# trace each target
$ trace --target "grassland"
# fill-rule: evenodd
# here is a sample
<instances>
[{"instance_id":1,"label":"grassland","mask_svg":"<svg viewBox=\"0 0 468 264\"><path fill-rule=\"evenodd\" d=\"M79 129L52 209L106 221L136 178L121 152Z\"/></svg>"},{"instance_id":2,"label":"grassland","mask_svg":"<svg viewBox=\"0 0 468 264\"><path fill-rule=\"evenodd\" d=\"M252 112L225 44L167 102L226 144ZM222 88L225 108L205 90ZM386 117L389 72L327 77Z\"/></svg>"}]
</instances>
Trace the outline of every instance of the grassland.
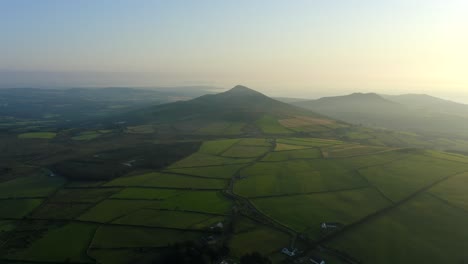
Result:
<instances>
[{"instance_id":1,"label":"grassland","mask_svg":"<svg viewBox=\"0 0 468 264\"><path fill-rule=\"evenodd\" d=\"M91 248L134 248L157 247L166 247L177 242L181 242L197 239L201 236L199 232L180 231L174 230L139 227L112 226L102 226L97 230Z\"/></svg>"},{"instance_id":2,"label":"grassland","mask_svg":"<svg viewBox=\"0 0 468 264\"><path fill-rule=\"evenodd\" d=\"M389 150L389 148L385 147L371 146L367 146L354 144L350 144L348 145L339 145L323 148L322 147L322 152L325 157L351 157L359 155L364 155L369 154L376 153Z\"/></svg>"},{"instance_id":3,"label":"grassland","mask_svg":"<svg viewBox=\"0 0 468 264\"><path fill-rule=\"evenodd\" d=\"M102 134L98 131L84 131L86 132L82 132L77 135L71 138L74 140L81 141L91 140L100 137Z\"/></svg>"},{"instance_id":4,"label":"grassland","mask_svg":"<svg viewBox=\"0 0 468 264\"><path fill-rule=\"evenodd\" d=\"M234 187L234 191L238 194L247 197L305 193L326 191L347 188L353 188L367 185L366 181L355 172L348 170L344 167L336 166L331 162L320 160L313 161L301 160L292 160L294 161L276 162L259 162L241 171L241 180L237 181Z\"/></svg>"},{"instance_id":5,"label":"grassland","mask_svg":"<svg viewBox=\"0 0 468 264\"><path fill-rule=\"evenodd\" d=\"M237 145L230 148L222 154L222 155L226 157L243 158L251 158L260 156L266 153L269 149L268 147L258 146L253 146Z\"/></svg>"},{"instance_id":6,"label":"grassland","mask_svg":"<svg viewBox=\"0 0 468 264\"><path fill-rule=\"evenodd\" d=\"M254 159L250 158L231 158L205 154L201 153L195 153L190 156L171 165L169 168L175 168L194 167L217 166L233 164L242 164L251 162Z\"/></svg>"},{"instance_id":7,"label":"grassland","mask_svg":"<svg viewBox=\"0 0 468 264\"><path fill-rule=\"evenodd\" d=\"M463 173L450 178L450 179L439 184L430 189L429 192L434 195L440 199L445 201L450 204L457 207L468 211L468 192L466 192L466 186L468 186L468 173Z\"/></svg>"},{"instance_id":8,"label":"grassland","mask_svg":"<svg viewBox=\"0 0 468 264\"><path fill-rule=\"evenodd\" d=\"M52 177L44 175L31 175L33 176L20 177L4 182L0 184L0 198L13 198L30 197L34 198L39 197L46 197L54 191L65 183L65 179L58 177Z\"/></svg>"},{"instance_id":9,"label":"grassland","mask_svg":"<svg viewBox=\"0 0 468 264\"><path fill-rule=\"evenodd\" d=\"M23 133L18 135L18 138L21 139L52 139L56 137L56 133L52 132L29 132L27 133Z\"/></svg>"},{"instance_id":10,"label":"grassland","mask_svg":"<svg viewBox=\"0 0 468 264\"><path fill-rule=\"evenodd\" d=\"M185 229L206 229L218 222L223 222L225 217L214 216L209 214L177 211L161 210L147 209L143 209L125 216L114 221L113 223L121 224L145 226L174 228Z\"/></svg>"},{"instance_id":11,"label":"grassland","mask_svg":"<svg viewBox=\"0 0 468 264\"><path fill-rule=\"evenodd\" d=\"M204 177L224 179L229 179L241 168L247 166L244 164L237 164L233 165L215 166L205 167L201 167L183 168L166 170L170 172L182 174L199 176Z\"/></svg>"},{"instance_id":12,"label":"grassland","mask_svg":"<svg viewBox=\"0 0 468 264\"><path fill-rule=\"evenodd\" d=\"M435 159L422 155L413 155L408 158L396 161L384 166L378 167L372 167L359 170L361 174L369 180L369 182L378 188L394 201L400 200L431 183L442 178L450 175L468 170L468 164L452 161L439 159Z\"/></svg>"},{"instance_id":13,"label":"grassland","mask_svg":"<svg viewBox=\"0 0 468 264\"><path fill-rule=\"evenodd\" d=\"M269 153L269 154L262 159L262 161L272 161L270 162L286 161L296 159L314 159L321 158L322 156L321 152L319 149L315 148L310 148L306 149L301 149L291 150L277 151Z\"/></svg>"},{"instance_id":14,"label":"grassland","mask_svg":"<svg viewBox=\"0 0 468 264\"><path fill-rule=\"evenodd\" d=\"M89 210L79 217L80 220L105 223L109 222L126 215L137 211L143 208L160 208L160 203L156 201L136 200L105 200Z\"/></svg>"},{"instance_id":15,"label":"grassland","mask_svg":"<svg viewBox=\"0 0 468 264\"><path fill-rule=\"evenodd\" d=\"M258 252L264 255L269 255L273 253L278 252L283 248L289 245L290 241L289 235L262 225L257 224L247 230L238 233L230 240L229 245L232 252L230 253L234 256L239 257L245 254L251 253L253 249Z\"/></svg>"},{"instance_id":16,"label":"grassland","mask_svg":"<svg viewBox=\"0 0 468 264\"><path fill-rule=\"evenodd\" d=\"M246 124L242 122L216 122L200 128L195 132L196 134L207 135L238 135L242 134L242 129Z\"/></svg>"},{"instance_id":17,"label":"grassland","mask_svg":"<svg viewBox=\"0 0 468 264\"><path fill-rule=\"evenodd\" d=\"M122 177L105 184L106 186L145 187L157 187L170 188L203 189L223 189L227 183L225 180L219 179L210 179L195 177L173 174L154 172L139 175Z\"/></svg>"},{"instance_id":18,"label":"grassland","mask_svg":"<svg viewBox=\"0 0 468 264\"><path fill-rule=\"evenodd\" d=\"M43 200L39 199L13 199L9 200L0 200L0 218L21 218L28 215L30 213L37 207L41 204Z\"/></svg>"},{"instance_id":19,"label":"grassland","mask_svg":"<svg viewBox=\"0 0 468 264\"><path fill-rule=\"evenodd\" d=\"M224 197L220 192L212 191L184 191L179 195L173 196L161 203L160 207L164 209L203 212L217 214L229 214L232 207L232 202Z\"/></svg>"},{"instance_id":20,"label":"grassland","mask_svg":"<svg viewBox=\"0 0 468 264\"><path fill-rule=\"evenodd\" d=\"M253 202L257 208L267 215L277 220L295 230L299 232L305 232L312 238L317 238L320 234L320 224L323 222L338 222L344 224L349 224L391 204L375 190L371 188L366 188L351 191L333 192L316 194L254 199Z\"/></svg>"},{"instance_id":21,"label":"grassland","mask_svg":"<svg viewBox=\"0 0 468 264\"><path fill-rule=\"evenodd\" d=\"M147 188L149 189L137 188L126 188L110 197L113 198L119 199L138 200L163 200L182 193L183 192L179 190L169 189L153 189Z\"/></svg>"},{"instance_id":22,"label":"grassland","mask_svg":"<svg viewBox=\"0 0 468 264\"><path fill-rule=\"evenodd\" d=\"M64 226L55 228L47 232L45 236L40 238L32 243L27 249L7 255L7 258L33 261L58 262L71 262L92 263L93 261L86 255L86 251L91 240L94 232L97 226L88 224L78 223L71 223Z\"/></svg>"},{"instance_id":23,"label":"grassland","mask_svg":"<svg viewBox=\"0 0 468 264\"><path fill-rule=\"evenodd\" d=\"M257 126L260 128L263 133L268 134L290 134L294 132L281 125L278 121L278 120L273 117L268 115L264 115L263 117L256 121Z\"/></svg>"},{"instance_id":24,"label":"grassland","mask_svg":"<svg viewBox=\"0 0 468 264\"><path fill-rule=\"evenodd\" d=\"M320 229L321 222L339 222L345 226L360 223L347 229L336 231L336 237L327 241L328 245L367 263L383 263L381 254L395 263L404 263L403 248L415 249L412 243L421 243L423 248L440 259L442 244L434 238L442 238L454 230L447 227L437 227L434 235L424 235L422 230L429 230L429 224L418 228L416 221L426 221L425 217L431 218L432 224L439 225L453 217L463 218L468 210L468 196L465 191L468 180L468 158L463 155L411 149L397 149L380 146L370 146L327 139L290 137L286 134L284 138L223 138L203 142L196 153L163 168L139 168L126 175L109 180L67 183L63 178L37 175L17 178L0 183L0 231L14 235L17 241L31 241L31 244L9 253L8 257L17 261L37 259L44 262L63 262L65 256L70 256L68 261L83 263L92 262L84 252L91 243L87 253L101 263L145 262L172 244L189 240L199 241L213 232L209 227L221 221L228 226L224 234L232 256L236 258L255 250L270 257L275 263L283 261L285 256L280 253L281 248L290 246L291 233L297 233L298 247L304 247L303 238L312 242L331 234ZM48 252L46 247L62 249L53 241L74 236L72 228L80 232L73 250L67 248L48 257L40 251ZM450 177L401 205L397 203L445 177ZM450 249L451 260L460 262L464 256ZM414 264L422 251L415 250L407 256ZM29 232L15 232L22 222L42 224L20 227ZM457 242L463 245L463 232L454 236ZM280 134L279 129L270 127L270 134ZM19 222L4 220L11 218L20 219L27 218ZM331 263L337 256L331 256L325 260ZM378 210L384 213L367 218ZM437 213L446 214L434 220ZM427 212L433 206L437 212ZM391 256L391 250L396 250L396 256ZM91 140L79 144L95 143ZM427 262L430 258L420 257ZM216 127L206 128L215 131Z\"/></svg>"},{"instance_id":25,"label":"grassland","mask_svg":"<svg viewBox=\"0 0 468 264\"><path fill-rule=\"evenodd\" d=\"M310 147L306 146L294 145L289 144L277 143L275 147L275 151L295 150L302 149L306 149Z\"/></svg>"},{"instance_id":26,"label":"grassland","mask_svg":"<svg viewBox=\"0 0 468 264\"><path fill-rule=\"evenodd\" d=\"M200 153L215 155L216 155L220 154L228 149L238 142L239 142L239 139L226 139L224 140L217 140L207 141L202 144L199 150Z\"/></svg>"},{"instance_id":27,"label":"grassland","mask_svg":"<svg viewBox=\"0 0 468 264\"><path fill-rule=\"evenodd\" d=\"M155 132L156 131L154 126L152 125L140 125L138 126L131 126L127 127L126 131L127 133L136 134L151 134Z\"/></svg>"},{"instance_id":28,"label":"grassland","mask_svg":"<svg viewBox=\"0 0 468 264\"><path fill-rule=\"evenodd\" d=\"M426 194L418 197L382 216L366 224L354 229L331 241L330 245L353 256L364 263L380 263L384 264L397 263L462 263L468 256L465 247L468 230L463 227L468 219L468 215L465 211L454 208Z\"/></svg>"},{"instance_id":29,"label":"grassland","mask_svg":"<svg viewBox=\"0 0 468 264\"><path fill-rule=\"evenodd\" d=\"M276 140L277 143L307 147L317 147L328 146L342 144L344 143L340 141L324 139L312 138L306 139L308 138L281 138Z\"/></svg>"}]
</instances>

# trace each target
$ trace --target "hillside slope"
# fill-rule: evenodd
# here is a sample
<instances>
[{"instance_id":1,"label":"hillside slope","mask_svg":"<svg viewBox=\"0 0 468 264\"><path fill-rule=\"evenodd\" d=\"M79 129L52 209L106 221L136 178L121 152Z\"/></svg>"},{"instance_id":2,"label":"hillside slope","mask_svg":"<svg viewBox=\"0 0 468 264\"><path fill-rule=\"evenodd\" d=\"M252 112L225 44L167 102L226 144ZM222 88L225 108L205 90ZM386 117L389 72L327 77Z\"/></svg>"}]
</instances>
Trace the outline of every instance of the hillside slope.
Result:
<instances>
[{"instance_id":1,"label":"hillside slope","mask_svg":"<svg viewBox=\"0 0 468 264\"><path fill-rule=\"evenodd\" d=\"M463 110L464 105L458 104L432 97L424 96L424 98L415 99L414 97L404 96L388 96L384 97L376 94L353 94L345 96L330 97L294 103L295 105L341 120L355 124L360 124L368 126L420 133L424 135L454 137L465 137L465 132L468 128L468 115Z\"/></svg>"},{"instance_id":2,"label":"hillside slope","mask_svg":"<svg viewBox=\"0 0 468 264\"><path fill-rule=\"evenodd\" d=\"M148 124L159 125L168 124L177 131L188 132L199 132L203 134L241 134L247 131L270 134L284 134L308 131L326 131L344 125L331 119L302 108L278 101L247 87L239 85L223 93L204 95L188 101L183 101L150 107L129 113L122 117L127 124L136 125Z\"/></svg>"}]
</instances>

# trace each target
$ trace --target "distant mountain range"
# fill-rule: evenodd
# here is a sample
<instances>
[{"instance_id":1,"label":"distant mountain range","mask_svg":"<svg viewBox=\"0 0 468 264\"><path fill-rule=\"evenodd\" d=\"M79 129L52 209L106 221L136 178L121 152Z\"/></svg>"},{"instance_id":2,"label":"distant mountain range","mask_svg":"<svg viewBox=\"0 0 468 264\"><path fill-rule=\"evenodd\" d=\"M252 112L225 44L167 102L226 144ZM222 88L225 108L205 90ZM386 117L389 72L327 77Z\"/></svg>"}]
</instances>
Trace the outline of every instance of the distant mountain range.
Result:
<instances>
[{"instance_id":1,"label":"distant mountain range","mask_svg":"<svg viewBox=\"0 0 468 264\"><path fill-rule=\"evenodd\" d=\"M443 136L468 137L466 133L468 126L468 105L461 104L427 95L410 94L394 96L388 95L380 95L373 93L355 93L350 95L330 97L325 97L320 99L295 102L293 104L339 120L355 124L361 124L366 126L413 132L434 136Z\"/></svg>"}]
</instances>

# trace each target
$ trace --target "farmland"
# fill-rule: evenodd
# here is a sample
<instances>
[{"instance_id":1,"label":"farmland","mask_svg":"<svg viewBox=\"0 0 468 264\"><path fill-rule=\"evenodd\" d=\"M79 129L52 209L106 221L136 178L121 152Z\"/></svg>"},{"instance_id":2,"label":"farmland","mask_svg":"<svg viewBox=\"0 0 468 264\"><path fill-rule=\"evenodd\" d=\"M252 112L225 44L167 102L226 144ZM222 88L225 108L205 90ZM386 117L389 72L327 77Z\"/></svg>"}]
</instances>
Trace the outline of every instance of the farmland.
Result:
<instances>
[{"instance_id":1,"label":"farmland","mask_svg":"<svg viewBox=\"0 0 468 264\"><path fill-rule=\"evenodd\" d=\"M67 261L81 263L127 263L138 260L149 262L160 257L174 244L189 241L205 241L209 237L215 237L217 245L227 245L234 260L254 250L267 256L276 264L287 259L280 249L294 244L306 254L317 250L306 246L316 243L336 251L318 252L329 260L339 263L353 259L369 263L405 263L404 257L414 261L433 258L442 260L445 252L449 251L454 262L464 259L462 247L448 248L437 239L452 230L445 222L455 218L457 226L467 220L468 200L464 187L468 182L468 158L462 155L425 150L366 145L335 140L304 137L272 137L265 138L223 138L203 141L196 152L158 169L136 169L112 179L93 181L74 181L36 171L30 175L6 180L0 183L0 230L9 237L6 244L10 250L4 254L3 260L54 262ZM290 133L276 127L267 117L261 125L273 134ZM453 237L462 246L467 233L453 233ZM321 224L325 222L337 223L337 228L325 231ZM74 237L73 245L60 243L65 237ZM46 252L49 247L61 249L52 254ZM35 230L32 232L12 232L15 230ZM405 254L407 248L412 249L411 254ZM333 252L345 252L347 257ZM221 222L222 229L214 229ZM17 241L31 241L28 245ZM297 120L288 120L290 126ZM430 250L430 257L423 255ZM431 212L430 208L436 208L437 212ZM92 142L91 138L82 141Z\"/></svg>"}]
</instances>

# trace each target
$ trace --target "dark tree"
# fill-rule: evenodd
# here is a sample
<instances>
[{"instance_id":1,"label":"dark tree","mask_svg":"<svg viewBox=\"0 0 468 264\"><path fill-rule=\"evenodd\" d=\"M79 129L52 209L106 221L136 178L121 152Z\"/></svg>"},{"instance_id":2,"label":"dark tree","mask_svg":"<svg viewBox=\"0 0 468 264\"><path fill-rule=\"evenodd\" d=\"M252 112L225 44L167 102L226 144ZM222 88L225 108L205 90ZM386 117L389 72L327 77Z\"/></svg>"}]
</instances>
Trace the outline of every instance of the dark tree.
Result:
<instances>
[{"instance_id":1,"label":"dark tree","mask_svg":"<svg viewBox=\"0 0 468 264\"><path fill-rule=\"evenodd\" d=\"M240 259L240 263L243 264L271 264L271 262L268 258L263 256L259 253L257 252L252 252L254 253L247 254L241 257Z\"/></svg>"}]
</instances>

